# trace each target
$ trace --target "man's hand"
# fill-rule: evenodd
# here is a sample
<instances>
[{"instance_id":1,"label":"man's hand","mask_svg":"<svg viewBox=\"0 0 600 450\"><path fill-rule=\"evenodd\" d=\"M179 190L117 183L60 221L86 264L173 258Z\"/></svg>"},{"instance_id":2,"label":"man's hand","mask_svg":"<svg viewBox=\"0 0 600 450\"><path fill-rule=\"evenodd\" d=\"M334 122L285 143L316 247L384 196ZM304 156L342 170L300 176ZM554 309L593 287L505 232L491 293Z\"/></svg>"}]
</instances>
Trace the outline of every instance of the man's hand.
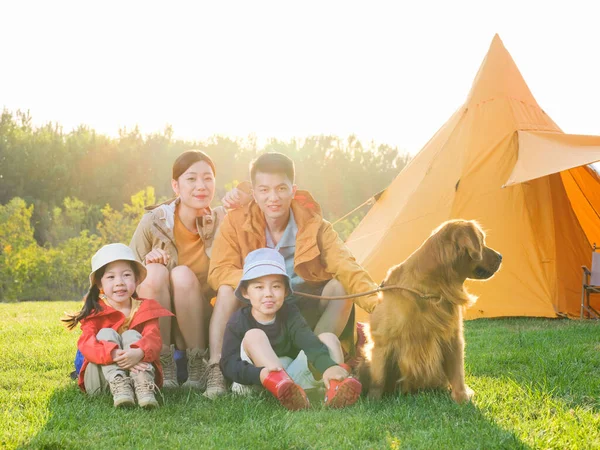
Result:
<instances>
[{"instance_id":1,"label":"man's hand","mask_svg":"<svg viewBox=\"0 0 600 450\"><path fill-rule=\"evenodd\" d=\"M323 374L323 380L325 385L328 390L330 386L330 380L336 380L341 381L348 377L349 373L345 369L338 365L335 365L328 368Z\"/></svg>"},{"instance_id":2,"label":"man's hand","mask_svg":"<svg viewBox=\"0 0 600 450\"><path fill-rule=\"evenodd\" d=\"M170 257L166 251L159 248L155 248L145 256L145 264L155 263L167 265L170 259Z\"/></svg>"},{"instance_id":3,"label":"man's hand","mask_svg":"<svg viewBox=\"0 0 600 450\"><path fill-rule=\"evenodd\" d=\"M247 193L236 187L231 190L232 191L227 192L221 201L224 207L228 209L234 209L243 207L249 203L252 198L251 194Z\"/></svg>"},{"instance_id":4,"label":"man's hand","mask_svg":"<svg viewBox=\"0 0 600 450\"><path fill-rule=\"evenodd\" d=\"M144 351L138 348L132 348L125 350L120 349L116 350L116 357L113 357L113 361L122 369L130 369L134 367L143 359L144 355Z\"/></svg>"}]
</instances>

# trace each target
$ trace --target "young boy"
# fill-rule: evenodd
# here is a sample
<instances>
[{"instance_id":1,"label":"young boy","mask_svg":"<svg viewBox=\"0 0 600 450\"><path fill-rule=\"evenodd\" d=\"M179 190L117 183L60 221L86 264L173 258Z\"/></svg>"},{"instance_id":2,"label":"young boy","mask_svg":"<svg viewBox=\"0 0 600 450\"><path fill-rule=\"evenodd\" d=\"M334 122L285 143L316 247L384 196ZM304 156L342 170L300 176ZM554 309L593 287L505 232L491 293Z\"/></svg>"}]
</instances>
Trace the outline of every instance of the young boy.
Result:
<instances>
[{"instance_id":1,"label":"young boy","mask_svg":"<svg viewBox=\"0 0 600 450\"><path fill-rule=\"evenodd\" d=\"M220 364L224 376L231 381L246 385L262 385L276 397L286 409L295 410L310 407L305 391L293 380L294 373L288 374L285 369L291 367L300 350L304 351L309 362L322 374L326 390L325 403L331 407L338 408L354 404L360 395L362 387L359 381L349 376L349 368L343 362L343 352L338 338L332 333L323 333L316 337L295 305L284 302L285 297L292 294L290 279L286 272L284 257L275 249L262 248L249 253L244 261L243 274L235 293L237 299L249 304L233 314L226 326Z\"/></svg>"}]
</instances>

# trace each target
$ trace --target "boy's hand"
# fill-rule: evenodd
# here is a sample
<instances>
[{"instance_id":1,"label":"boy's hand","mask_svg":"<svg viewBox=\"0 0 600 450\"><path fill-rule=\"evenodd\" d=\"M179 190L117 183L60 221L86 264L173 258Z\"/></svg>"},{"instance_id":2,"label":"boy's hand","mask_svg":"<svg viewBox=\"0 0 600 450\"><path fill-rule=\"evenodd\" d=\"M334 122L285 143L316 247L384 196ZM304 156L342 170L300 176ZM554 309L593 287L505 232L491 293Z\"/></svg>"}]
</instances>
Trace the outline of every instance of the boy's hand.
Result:
<instances>
[{"instance_id":1,"label":"boy's hand","mask_svg":"<svg viewBox=\"0 0 600 450\"><path fill-rule=\"evenodd\" d=\"M153 248L145 257L145 264L156 263L166 265L168 264L170 257L166 251L160 248Z\"/></svg>"},{"instance_id":2,"label":"boy's hand","mask_svg":"<svg viewBox=\"0 0 600 450\"><path fill-rule=\"evenodd\" d=\"M330 380L336 380L341 381L348 377L349 373L345 369L338 365L335 365L328 368L323 374L323 380L326 388L329 389L330 385Z\"/></svg>"},{"instance_id":3,"label":"boy's hand","mask_svg":"<svg viewBox=\"0 0 600 450\"><path fill-rule=\"evenodd\" d=\"M131 369L143 359L144 355L144 351L138 348L131 348L127 350L119 350L116 352L122 352L115 357L117 358L113 358L114 362L122 369Z\"/></svg>"},{"instance_id":4,"label":"boy's hand","mask_svg":"<svg viewBox=\"0 0 600 450\"><path fill-rule=\"evenodd\" d=\"M262 384L271 372L277 372L283 370L282 367L277 367L273 368L263 367L265 368L261 369L260 376L260 380Z\"/></svg>"}]
</instances>

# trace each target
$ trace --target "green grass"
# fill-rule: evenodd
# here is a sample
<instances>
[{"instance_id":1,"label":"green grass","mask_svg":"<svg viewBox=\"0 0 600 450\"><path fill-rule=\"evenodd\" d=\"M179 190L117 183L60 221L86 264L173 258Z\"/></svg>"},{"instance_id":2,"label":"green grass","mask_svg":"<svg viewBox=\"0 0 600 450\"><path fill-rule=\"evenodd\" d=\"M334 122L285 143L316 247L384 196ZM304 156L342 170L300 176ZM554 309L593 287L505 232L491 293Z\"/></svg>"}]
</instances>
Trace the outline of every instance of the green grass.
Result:
<instances>
[{"instance_id":1,"label":"green grass","mask_svg":"<svg viewBox=\"0 0 600 450\"><path fill-rule=\"evenodd\" d=\"M329 411L316 404L310 411L294 413L284 410L268 395L249 398L225 397L212 402L195 393L177 392L164 394L164 405L156 411L115 410L108 395L92 399L83 395L69 378L78 333L65 331L58 320L64 311L78 309L77 302L0 304L0 448L289 448L485 448L600 448L600 323L534 319L481 320L466 323L467 356L466 363L467 381L477 394L472 405L456 406L446 392L428 392L413 396L393 397L377 403L363 400L347 410Z\"/></svg>"}]
</instances>

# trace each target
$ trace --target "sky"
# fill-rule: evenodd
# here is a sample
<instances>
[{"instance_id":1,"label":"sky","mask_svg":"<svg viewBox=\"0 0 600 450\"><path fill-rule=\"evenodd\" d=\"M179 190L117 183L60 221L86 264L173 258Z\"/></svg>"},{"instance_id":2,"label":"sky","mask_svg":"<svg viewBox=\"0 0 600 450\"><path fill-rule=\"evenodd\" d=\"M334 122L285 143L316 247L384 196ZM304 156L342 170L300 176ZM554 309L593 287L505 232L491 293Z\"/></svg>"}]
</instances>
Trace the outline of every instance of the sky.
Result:
<instances>
[{"instance_id":1,"label":"sky","mask_svg":"<svg viewBox=\"0 0 600 450\"><path fill-rule=\"evenodd\" d=\"M540 105L566 133L600 134L600 28L598 22L600 3L592 1L437 1L259 1L163 2L141 1L0 1L0 108L29 110L35 124L58 122L67 131L83 123L101 133L116 136L120 128L139 126L142 133L161 132L169 123L176 137L201 140L215 134L244 138L255 135L260 143L271 137L283 139L330 133L344 138L354 133L362 142L388 143L415 154L464 101L494 35L498 32Z\"/></svg>"}]
</instances>

